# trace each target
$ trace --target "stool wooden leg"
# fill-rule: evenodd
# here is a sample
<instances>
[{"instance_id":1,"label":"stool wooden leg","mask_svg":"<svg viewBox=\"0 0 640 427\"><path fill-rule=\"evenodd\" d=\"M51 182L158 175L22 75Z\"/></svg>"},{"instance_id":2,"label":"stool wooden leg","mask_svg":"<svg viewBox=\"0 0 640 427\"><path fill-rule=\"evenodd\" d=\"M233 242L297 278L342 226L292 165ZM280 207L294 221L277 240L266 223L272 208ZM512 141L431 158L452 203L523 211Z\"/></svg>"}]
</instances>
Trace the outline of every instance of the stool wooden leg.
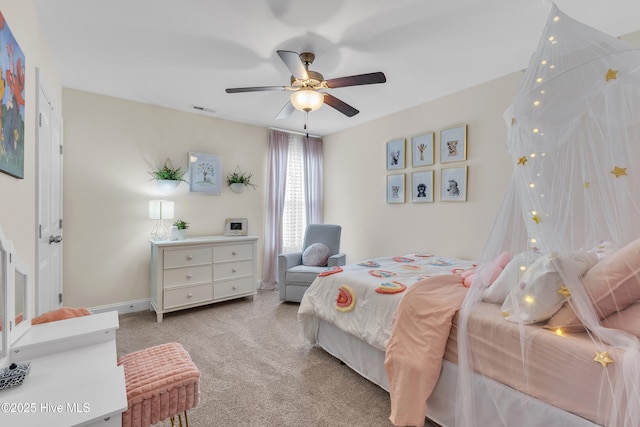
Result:
<instances>
[{"instance_id":1,"label":"stool wooden leg","mask_svg":"<svg viewBox=\"0 0 640 427\"><path fill-rule=\"evenodd\" d=\"M185 417L185 421L186 427L189 427L189 424L187 414L187 412L186 409L184 413Z\"/></svg>"},{"instance_id":2,"label":"stool wooden leg","mask_svg":"<svg viewBox=\"0 0 640 427\"><path fill-rule=\"evenodd\" d=\"M171 417L170 418L171 426L174 427L175 427L174 420L174 416L173 416Z\"/></svg>"}]
</instances>

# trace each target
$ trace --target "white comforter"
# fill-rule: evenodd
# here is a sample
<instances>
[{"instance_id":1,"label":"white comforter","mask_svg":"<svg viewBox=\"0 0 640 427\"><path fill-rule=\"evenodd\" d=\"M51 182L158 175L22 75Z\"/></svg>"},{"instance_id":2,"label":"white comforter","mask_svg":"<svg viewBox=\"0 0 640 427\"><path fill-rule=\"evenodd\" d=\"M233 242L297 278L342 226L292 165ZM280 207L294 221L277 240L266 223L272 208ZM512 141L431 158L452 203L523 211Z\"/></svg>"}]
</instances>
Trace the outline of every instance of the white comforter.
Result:
<instances>
[{"instance_id":1,"label":"white comforter","mask_svg":"<svg viewBox=\"0 0 640 427\"><path fill-rule=\"evenodd\" d=\"M415 253L397 257L386 257L367 260L360 263L343 266L341 272L322 277L318 277L304 294L298 312L298 317L302 324L306 339L315 344L318 318L324 319L344 331L360 338L381 351L385 350L391 334L393 316L397 307L405 292L393 294L381 294L374 290L384 283L399 282L409 287L418 281L428 277L462 271L472 268L476 265L471 261ZM343 312L336 309L336 300L341 285L346 285L354 292L356 299L355 306L351 311Z\"/></svg>"}]
</instances>

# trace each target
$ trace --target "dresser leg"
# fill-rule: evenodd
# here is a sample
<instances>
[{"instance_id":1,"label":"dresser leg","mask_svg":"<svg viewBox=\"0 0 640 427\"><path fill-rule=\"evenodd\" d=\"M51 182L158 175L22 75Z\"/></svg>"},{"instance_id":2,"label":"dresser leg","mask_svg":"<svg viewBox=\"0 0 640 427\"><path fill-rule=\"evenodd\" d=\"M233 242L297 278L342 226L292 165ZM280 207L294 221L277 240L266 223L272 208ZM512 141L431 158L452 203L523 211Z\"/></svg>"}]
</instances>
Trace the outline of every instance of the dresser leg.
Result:
<instances>
[{"instance_id":1,"label":"dresser leg","mask_svg":"<svg viewBox=\"0 0 640 427\"><path fill-rule=\"evenodd\" d=\"M161 323L163 320L163 314L161 313L156 313L157 315L157 323Z\"/></svg>"}]
</instances>

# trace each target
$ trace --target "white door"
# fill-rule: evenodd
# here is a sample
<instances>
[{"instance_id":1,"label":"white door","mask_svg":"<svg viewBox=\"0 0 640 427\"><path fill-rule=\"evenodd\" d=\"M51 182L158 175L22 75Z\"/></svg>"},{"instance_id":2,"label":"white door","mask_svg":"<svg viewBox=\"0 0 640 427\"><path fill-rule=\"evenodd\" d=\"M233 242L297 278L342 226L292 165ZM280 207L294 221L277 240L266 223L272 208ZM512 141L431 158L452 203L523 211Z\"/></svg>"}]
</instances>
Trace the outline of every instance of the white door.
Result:
<instances>
[{"instance_id":1,"label":"white door","mask_svg":"<svg viewBox=\"0 0 640 427\"><path fill-rule=\"evenodd\" d=\"M38 177L37 191L38 197L38 228L37 232L38 268L36 280L36 316L62 306L62 155L62 120L60 116L54 109L41 84L39 84L37 127L37 139L38 161L37 173Z\"/></svg>"}]
</instances>

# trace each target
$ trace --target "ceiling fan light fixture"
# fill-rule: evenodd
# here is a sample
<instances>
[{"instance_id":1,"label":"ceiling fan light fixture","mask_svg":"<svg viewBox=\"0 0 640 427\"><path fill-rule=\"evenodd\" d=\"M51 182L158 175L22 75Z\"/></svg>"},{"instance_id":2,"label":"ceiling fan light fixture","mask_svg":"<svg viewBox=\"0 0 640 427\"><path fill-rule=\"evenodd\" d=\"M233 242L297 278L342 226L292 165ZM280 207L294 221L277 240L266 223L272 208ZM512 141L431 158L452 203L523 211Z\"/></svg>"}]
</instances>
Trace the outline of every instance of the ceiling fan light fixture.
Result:
<instances>
[{"instance_id":1,"label":"ceiling fan light fixture","mask_svg":"<svg viewBox=\"0 0 640 427\"><path fill-rule=\"evenodd\" d=\"M301 111L309 112L314 111L318 109L323 105L324 101L324 95L320 92L314 90L304 89L293 92L290 99L292 105L297 109Z\"/></svg>"}]
</instances>

